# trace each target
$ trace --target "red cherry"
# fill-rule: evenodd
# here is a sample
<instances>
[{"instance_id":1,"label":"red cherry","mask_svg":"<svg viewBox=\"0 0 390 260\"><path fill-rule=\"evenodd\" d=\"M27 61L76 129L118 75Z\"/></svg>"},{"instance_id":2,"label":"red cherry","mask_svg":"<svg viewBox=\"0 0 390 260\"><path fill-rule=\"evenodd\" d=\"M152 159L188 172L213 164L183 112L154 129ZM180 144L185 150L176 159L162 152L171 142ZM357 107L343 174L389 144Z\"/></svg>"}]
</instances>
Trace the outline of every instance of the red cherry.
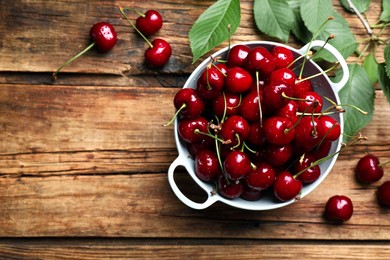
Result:
<instances>
[{"instance_id":1,"label":"red cherry","mask_svg":"<svg viewBox=\"0 0 390 260\"><path fill-rule=\"evenodd\" d=\"M176 94L174 98L174 105L176 109L180 110L180 113L183 117L188 118L195 118L199 117L204 110L205 106L203 101L199 98L194 89L190 88L184 88L179 90Z\"/></svg>"},{"instance_id":2,"label":"red cherry","mask_svg":"<svg viewBox=\"0 0 390 260\"><path fill-rule=\"evenodd\" d=\"M251 169L249 173L247 175L245 180L246 180L247 185L253 189L258 190L263 190L267 189L273 185L275 178L275 171L271 165L267 163L263 162L256 165L256 168Z\"/></svg>"},{"instance_id":3,"label":"red cherry","mask_svg":"<svg viewBox=\"0 0 390 260\"><path fill-rule=\"evenodd\" d=\"M245 67L246 62L246 58L248 54L250 51L250 47L249 47L245 45L239 45L241 44L233 46L230 50L229 53L227 60L227 65L230 67Z\"/></svg>"},{"instance_id":4,"label":"red cherry","mask_svg":"<svg viewBox=\"0 0 390 260\"><path fill-rule=\"evenodd\" d=\"M118 39L114 27L110 23L104 22L100 22L93 25L90 30L90 36L93 42L82 51L61 65L52 75L52 80L57 80L57 75L62 69L64 67L68 65L88 51L96 45L96 48L101 52L106 52L110 50L115 46Z\"/></svg>"},{"instance_id":5,"label":"red cherry","mask_svg":"<svg viewBox=\"0 0 390 260\"><path fill-rule=\"evenodd\" d=\"M156 39L152 41L150 46L145 52L145 58L146 62L149 66L157 68L162 67L167 63L172 53L172 51L171 47L169 43L162 39L161 39L156 38L158 39Z\"/></svg>"},{"instance_id":6,"label":"red cherry","mask_svg":"<svg viewBox=\"0 0 390 260\"><path fill-rule=\"evenodd\" d=\"M252 91L250 92L244 96L239 107L239 111L242 116L247 120L252 122L254 121L258 121L260 117L259 98L260 100L260 104L262 104L262 92L258 93L257 91Z\"/></svg>"},{"instance_id":7,"label":"red cherry","mask_svg":"<svg viewBox=\"0 0 390 260\"><path fill-rule=\"evenodd\" d=\"M294 92L296 96L301 95L299 94L307 92L311 91L314 91L311 83L310 80L297 80L294 85Z\"/></svg>"},{"instance_id":8,"label":"red cherry","mask_svg":"<svg viewBox=\"0 0 390 260\"><path fill-rule=\"evenodd\" d=\"M285 164L292 158L293 152L292 146L289 144L282 146L269 144L265 147L264 154L265 160L273 166L278 167L279 167Z\"/></svg>"},{"instance_id":9,"label":"red cherry","mask_svg":"<svg viewBox=\"0 0 390 260\"><path fill-rule=\"evenodd\" d=\"M322 134L324 137L324 141L327 142L332 142L338 139L341 134L341 128L339 122L335 119L329 116L325 115L324 115L319 118L320 125L321 123L321 128L323 132Z\"/></svg>"},{"instance_id":10,"label":"red cherry","mask_svg":"<svg viewBox=\"0 0 390 260\"><path fill-rule=\"evenodd\" d=\"M217 185L219 194L224 197L228 199L234 199L240 197L244 190L244 185L238 180L234 181L232 180L228 180L222 175L221 175L218 180L218 181Z\"/></svg>"},{"instance_id":11,"label":"red cherry","mask_svg":"<svg viewBox=\"0 0 390 260\"><path fill-rule=\"evenodd\" d=\"M278 68L285 68L289 66L294 60L294 56L291 50L288 49L282 46L276 46L272 49L271 54L274 56L275 60L275 67Z\"/></svg>"},{"instance_id":12,"label":"red cherry","mask_svg":"<svg viewBox=\"0 0 390 260\"><path fill-rule=\"evenodd\" d=\"M298 195L302 189L302 184L300 180L294 179L290 172L286 171L282 171L276 178L273 186L274 188L274 193L275 197L282 201L288 201L292 199L297 198Z\"/></svg>"},{"instance_id":13,"label":"red cherry","mask_svg":"<svg viewBox=\"0 0 390 260\"><path fill-rule=\"evenodd\" d=\"M384 171L380 164L379 158L371 154L368 154L363 157L359 160L357 165L355 169L355 173L357 178L360 182L368 184L373 183L380 180L383 176L384 175Z\"/></svg>"},{"instance_id":14,"label":"red cherry","mask_svg":"<svg viewBox=\"0 0 390 260\"><path fill-rule=\"evenodd\" d=\"M310 113L320 113L322 109L323 103L321 96L317 93L313 91L312 91L301 93L295 96L299 99L301 100L297 101L298 106L298 110L299 112Z\"/></svg>"},{"instance_id":15,"label":"red cherry","mask_svg":"<svg viewBox=\"0 0 390 260\"><path fill-rule=\"evenodd\" d=\"M208 150L203 150L198 152L195 159L195 173L197 177L203 181L208 182L210 182L217 179L217 178L222 172L220 168L218 159L217 155L214 151Z\"/></svg>"},{"instance_id":16,"label":"red cherry","mask_svg":"<svg viewBox=\"0 0 390 260\"><path fill-rule=\"evenodd\" d=\"M294 124L298 121L298 117L299 118L297 114L298 110L298 106L296 102L294 100L290 100L287 104L279 109L276 113L277 116L284 117L288 119Z\"/></svg>"},{"instance_id":17,"label":"red cherry","mask_svg":"<svg viewBox=\"0 0 390 260\"><path fill-rule=\"evenodd\" d=\"M226 176L230 179L233 180L238 180L244 177L248 174L251 169L251 163L248 156L243 152L239 151L231 151L226 157L223 164Z\"/></svg>"},{"instance_id":18,"label":"red cherry","mask_svg":"<svg viewBox=\"0 0 390 260\"><path fill-rule=\"evenodd\" d=\"M249 134L250 130L248 122L241 116L237 115L234 115L230 117L223 123L222 128L220 133L221 139L229 143L227 144L232 147L240 144L246 140Z\"/></svg>"},{"instance_id":19,"label":"red cherry","mask_svg":"<svg viewBox=\"0 0 390 260\"><path fill-rule=\"evenodd\" d=\"M313 148L318 145L321 141L323 136L320 134L324 131L320 128L322 127L319 121L320 120L315 117L309 116L305 116L300 119L300 120L298 124L296 125L295 130L295 143L300 147L305 149L303 150L309 150Z\"/></svg>"},{"instance_id":20,"label":"red cherry","mask_svg":"<svg viewBox=\"0 0 390 260\"><path fill-rule=\"evenodd\" d=\"M263 94L264 104L265 110L269 113L271 113L283 107L289 103L291 99L285 98L285 96L289 97L293 97L294 96L293 87L283 83L277 83L273 82L269 84L263 89Z\"/></svg>"},{"instance_id":21,"label":"red cherry","mask_svg":"<svg viewBox=\"0 0 390 260\"><path fill-rule=\"evenodd\" d=\"M320 167L317 165L312 166L314 165L313 164L316 160L317 159L313 156L309 154L304 154L304 156L294 163L291 170L292 174L299 174L296 178L300 180L305 184L312 183L318 179L320 177L321 173Z\"/></svg>"},{"instance_id":22,"label":"red cherry","mask_svg":"<svg viewBox=\"0 0 390 260\"><path fill-rule=\"evenodd\" d=\"M230 93L228 92L224 94L220 94L217 98L213 100L212 105L212 109L214 114L218 117L222 117L224 113L226 107L226 116L229 116L238 114L238 110L241 100L240 95L238 94Z\"/></svg>"},{"instance_id":23,"label":"red cherry","mask_svg":"<svg viewBox=\"0 0 390 260\"><path fill-rule=\"evenodd\" d=\"M379 202L380 203L385 206L390 206L390 181L386 181L382 184L381 184L377 190L377 195Z\"/></svg>"},{"instance_id":24,"label":"red cherry","mask_svg":"<svg viewBox=\"0 0 390 260\"><path fill-rule=\"evenodd\" d=\"M251 74L247 71L244 69L240 67L235 67L228 69L226 77L226 89L231 92L234 93L241 93L245 92L250 89L253 80Z\"/></svg>"},{"instance_id":25,"label":"red cherry","mask_svg":"<svg viewBox=\"0 0 390 260\"><path fill-rule=\"evenodd\" d=\"M100 22L95 24L94 24L90 30L90 35L92 39L96 44L97 49L102 52L106 52L112 49L115 45L118 39L114 28L110 23L104 22Z\"/></svg>"},{"instance_id":26,"label":"red cherry","mask_svg":"<svg viewBox=\"0 0 390 260\"><path fill-rule=\"evenodd\" d=\"M163 19L161 15L158 11L154 10L149 10L143 15L142 15L136 19L136 26L146 37L155 33L162 27L163 23Z\"/></svg>"},{"instance_id":27,"label":"red cherry","mask_svg":"<svg viewBox=\"0 0 390 260\"><path fill-rule=\"evenodd\" d=\"M211 138L207 138L200 141L201 142L191 143L186 143L188 151L192 157L193 158L195 158L198 153L203 150L212 150L215 146L215 140Z\"/></svg>"},{"instance_id":28,"label":"red cherry","mask_svg":"<svg viewBox=\"0 0 390 260\"><path fill-rule=\"evenodd\" d=\"M264 123L264 134L266 139L269 143L281 146L289 144L294 138L295 134L295 129L293 128L293 124L287 119L282 117L274 116L273 117L269 117Z\"/></svg>"},{"instance_id":29,"label":"red cherry","mask_svg":"<svg viewBox=\"0 0 390 260\"><path fill-rule=\"evenodd\" d=\"M260 146L264 144L265 142L265 137L263 132L263 128L258 121L257 122L253 122L249 124L250 131L246 141L256 146Z\"/></svg>"},{"instance_id":30,"label":"red cherry","mask_svg":"<svg viewBox=\"0 0 390 260\"><path fill-rule=\"evenodd\" d=\"M258 72L263 76L267 76L276 68L275 59L271 53L265 48L260 46L261 47L256 47L254 48L248 53L246 67L251 73L255 73Z\"/></svg>"},{"instance_id":31,"label":"red cherry","mask_svg":"<svg viewBox=\"0 0 390 260\"><path fill-rule=\"evenodd\" d=\"M280 68L271 72L271 73L269 76L269 84L273 83L275 84L279 83L283 83L290 86L290 87L294 88L296 77L295 73L290 69L286 68Z\"/></svg>"},{"instance_id":32,"label":"red cherry","mask_svg":"<svg viewBox=\"0 0 390 260\"><path fill-rule=\"evenodd\" d=\"M223 73L217 68L213 66L210 66L205 69L201 74L197 82L197 86L196 90L199 96L203 99L215 99L221 92L225 85L225 77Z\"/></svg>"},{"instance_id":33,"label":"red cherry","mask_svg":"<svg viewBox=\"0 0 390 260\"><path fill-rule=\"evenodd\" d=\"M351 199L346 196L342 195L336 195L329 198L325 206L325 216L330 220L342 221L346 221L350 219L352 217L353 211L353 204L351 200Z\"/></svg>"},{"instance_id":34,"label":"red cherry","mask_svg":"<svg viewBox=\"0 0 390 260\"><path fill-rule=\"evenodd\" d=\"M332 142L323 142L319 145L313 148L310 152L310 154L314 156L316 159L317 160L326 157L329 153L330 149L332 145Z\"/></svg>"},{"instance_id":35,"label":"red cherry","mask_svg":"<svg viewBox=\"0 0 390 260\"><path fill-rule=\"evenodd\" d=\"M195 119L183 119L179 121L178 126L178 132L180 136L185 142L190 143L195 143L200 142L208 137L203 134L196 132L199 131L203 133L207 133L208 131L208 120L202 117L199 117Z\"/></svg>"}]
</instances>

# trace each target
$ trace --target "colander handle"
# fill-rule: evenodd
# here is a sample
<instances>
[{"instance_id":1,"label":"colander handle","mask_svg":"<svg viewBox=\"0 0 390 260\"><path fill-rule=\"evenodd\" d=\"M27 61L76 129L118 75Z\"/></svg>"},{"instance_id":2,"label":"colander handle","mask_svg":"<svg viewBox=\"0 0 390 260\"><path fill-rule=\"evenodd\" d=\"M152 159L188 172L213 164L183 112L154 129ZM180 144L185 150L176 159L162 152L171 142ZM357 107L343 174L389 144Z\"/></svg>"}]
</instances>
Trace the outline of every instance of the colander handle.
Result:
<instances>
[{"instance_id":1,"label":"colander handle","mask_svg":"<svg viewBox=\"0 0 390 260\"><path fill-rule=\"evenodd\" d=\"M199 180L196 176L192 176L194 171L189 171L187 167L192 167L186 164L188 158L183 158L180 154L172 163L169 168L168 173L168 180L171 187L176 196L185 204L190 207L194 209L204 209L208 207L217 201L217 196L213 196L210 189L210 186ZM176 183L174 179L174 175L175 169L179 166L184 166L195 182L205 191L207 195L207 200L202 203L198 203L191 200L181 192Z\"/></svg>"},{"instance_id":2,"label":"colander handle","mask_svg":"<svg viewBox=\"0 0 390 260\"><path fill-rule=\"evenodd\" d=\"M334 91L338 93L344 86L348 81L349 77L349 71L348 66L345 59L344 58L336 48L322 40L314 40L313 42L309 43L302 47L299 51L301 54L305 54L308 50L308 48L317 47L323 47L327 50L336 58L340 65L342 69L343 73L343 75L340 81L336 83L332 82L329 83L332 87Z\"/></svg>"}]
</instances>

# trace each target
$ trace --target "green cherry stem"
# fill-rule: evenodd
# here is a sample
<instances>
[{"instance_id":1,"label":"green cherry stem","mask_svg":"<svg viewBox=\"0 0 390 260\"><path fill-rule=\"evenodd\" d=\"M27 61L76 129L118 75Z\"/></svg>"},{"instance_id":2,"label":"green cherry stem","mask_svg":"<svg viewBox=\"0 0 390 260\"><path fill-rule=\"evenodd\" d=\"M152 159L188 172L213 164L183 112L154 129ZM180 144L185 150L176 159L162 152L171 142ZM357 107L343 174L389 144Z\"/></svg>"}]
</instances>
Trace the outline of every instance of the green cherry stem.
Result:
<instances>
[{"instance_id":1,"label":"green cherry stem","mask_svg":"<svg viewBox=\"0 0 390 260\"><path fill-rule=\"evenodd\" d=\"M163 126L168 126L172 124L177 117L181 111L187 107L188 106L184 103L176 112L171 120L166 124Z\"/></svg>"},{"instance_id":2,"label":"green cherry stem","mask_svg":"<svg viewBox=\"0 0 390 260\"><path fill-rule=\"evenodd\" d=\"M93 42L83 50L66 62L61 65L57 70L57 71L52 74L52 79L54 82L57 78L58 73L63 69L61 68L63 68L71 63L84 54L95 46L95 42Z\"/></svg>"},{"instance_id":3,"label":"green cherry stem","mask_svg":"<svg viewBox=\"0 0 390 260\"><path fill-rule=\"evenodd\" d=\"M124 11L125 9L129 9L130 8L125 8L124 10L124 8L120 6L119 9L122 14L125 18L130 24L137 32L147 43L150 47L151 48L153 48L153 46L151 42L145 37L128 17L125 13Z\"/></svg>"}]
</instances>

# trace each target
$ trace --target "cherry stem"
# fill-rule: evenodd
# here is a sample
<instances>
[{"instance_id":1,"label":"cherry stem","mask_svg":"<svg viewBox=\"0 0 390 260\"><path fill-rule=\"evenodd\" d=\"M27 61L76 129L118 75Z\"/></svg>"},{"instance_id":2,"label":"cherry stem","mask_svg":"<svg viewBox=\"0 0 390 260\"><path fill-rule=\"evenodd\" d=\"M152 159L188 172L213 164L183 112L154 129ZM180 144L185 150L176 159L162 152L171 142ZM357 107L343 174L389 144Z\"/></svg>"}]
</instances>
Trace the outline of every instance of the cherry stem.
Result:
<instances>
[{"instance_id":1,"label":"cherry stem","mask_svg":"<svg viewBox=\"0 0 390 260\"><path fill-rule=\"evenodd\" d=\"M260 72L256 71L256 88L258 100L259 112L259 117L260 127L264 126L263 125L262 111L261 102L260 94L259 77L259 73Z\"/></svg>"},{"instance_id":2,"label":"cherry stem","mask_svg":"<svg viewBox=\"0 0 390 260\"><path fill-rule=\"evenodd\" d=\"M127 7L123 8L123 10L129 10L143 17L147 16L146 15L142 13L135 9Z\"/></svg>"},{"instance_id":3,"label":"cherry stem","mask_svg":"<svg viewBox=\"0 0 390 260\"><path fill-rule=\"evenodd\" d=\"M93 42L82 51L80 52L69 60L61 65L57 70L57 71L52 74L52 79L54 82L57 78L58 73L62 70L61 69L68 65L84 54L92 48L94 47L95 43L96 42Z\"/></svg>"},{"instance_id":4,"label":"cherry stem","mask_svg":"<svg viewBox=\"0 0 390 260\"><path fill-rule=\"evenodd\" d=\"M335 64L331 67L324 71L319 72L321 73L314 74L310 76L305 78L299 77L299 80L296 80L295 84L296 83L300 83L304 81L309 80L322 75L327 73L331 71L336 68L339 64L339 62L335 62Z\"/></svg>"},{"instance_id":5,"label":"cherry stem","mask_svg":"<svg viewBox=\"0 0 390 260\"><path fill-rule=\"evenodd\" d=\"M183 104L176 112L171 120L166 124L163 126L168 126L172 124L175 120L181 111L187 107L186 103L183 103Z\"/></svg>"},{"instance_id":6,"label":"cherry stem","mask_svg":"<svg viewBox=\"0 0 390 260\"><path fill-rule=\"evenodd\" d=\"M196 134L201 134L212 138L224 144L230 143L227 141L225 141L221 139L216 136L212 135L213 134L203 132L198 129L195 129L194 132Z\"/></svg>"},{"instance_id":7,"label":"cherry stem","mask_svg":"<svg viewBox=\"0 0 390 260\"><path fill-rule=\"evenodd\" d=\"M120 6L119 9L122 14L130 24L137 32L147 43L150 47L151 48L153 48L153 46L151 42L145 37L128 17L125 13L124 10L125 10L124 8ZM128 9L130 8L125 8Z\"/></svg>"},{"instance_id":8,"label":"cherry stem","mask_svg":"<svg viewBox=\"0 0 390 260\"><path fill-rule=\"evenodd\" d=\"M238 142L235 146L231 147L232 151L233 150L240 146L241 144L240 136L237 132L235 135L235 139L236 138Z\"/></svg>"},{"instance_id":9,"label":"cherry stem","mask_svg":"<svg viewBox=\"0 0 390 260\"><path fill-rule=\"evenodd\" d=\"M218 160L221 170L225 169L223 167L221 156L220 153L220 148L219 143L217 139L215 139L216 152Z\"/></svg>"},{"instance_id":10,"label":"cherry stem","mask_svg":"<svg viewBox=\"0 0 390 260\"><path fill-rule=\"evenodd\" d=\"M390 164L390 160L383 162L378 164L378 166L382 167L382 169L385 165Z\"/></svg>"},{"instance_id":11,"label":"cherry stem","mask_svg":"<svg viewBox=\"0 0 390 260\"><path fill-rule=\"evenodd\" d=\"M362 23L365 28L367 32L370 36L374 33L373 32L370 26L367 21L361 14L357 9L355 5L353 4L351 0L347 0L348 3L351 8L356 14Z\"/></svg>"},{"instance_id":12,"label":"cherry stem","mask_svg":"<svg viewBox=\"0 0 390 260\"><path fill-rule=\"evenodd\" d=\"M250 152L254 154L256 154L256 151L252 149L249 147L248 146L245 142L243 142L243 146Z\"/></svg>"}]
</instances>

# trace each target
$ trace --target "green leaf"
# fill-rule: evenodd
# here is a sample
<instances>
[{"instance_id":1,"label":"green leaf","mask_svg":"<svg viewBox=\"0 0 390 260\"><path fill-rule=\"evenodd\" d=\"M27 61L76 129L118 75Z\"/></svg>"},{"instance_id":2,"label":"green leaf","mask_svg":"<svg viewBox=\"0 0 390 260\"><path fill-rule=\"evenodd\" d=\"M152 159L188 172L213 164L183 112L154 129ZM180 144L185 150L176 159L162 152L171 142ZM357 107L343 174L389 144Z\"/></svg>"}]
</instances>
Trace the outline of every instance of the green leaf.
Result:
<instances>
[{"instance_id":1,"label":"green leaf","mask_svg":"<svg viewBox=\"0 0 390 260\"><path fill-rule=\"evenodd\" d=\"M360 66L356 64L350 64L348 67L350 75L347 84L340 90L339 95L342 105L345 110L344 117L344 142L348 141L350 137L355 135L363 128L371 122L374 109L375 90L368 77L364 69ZM336 73L336 81L340 80L342 76L342 71L338 70ZM366 116L356 109L349 106L355 106L368 113Z\"/></svg>"},{"instance_id":2,"label":"green leaf","mask_svg":"<svg viewBox=\"0 0 390 260\"><path fill-rule=\"evenodd\" d=\"M390 78L386 72L385 66L388 66L384 64L386 63L381 63L378 65L379 73L379 83L380 87L383 91L385 96L386 96L388 102L390 105Z\"/></svg>"},{"instance_id":3,"label":"green leaf","mask_svg":"<svg viewBox=\"0 0 390 260\"><path fill-rule=\"evenodd\" d=\"M289 7L288 3L284 0L254 0L254 16L256 24L259 30L270 36L275 37L285 42L287 42L290 34L292 23L294 20L294 16L292 11Z\"/></svg>"},{"instance_id":4,"label":"green leaf","mask_svg":"<svg viewBox=\"0 0 390 260\"><path fill-rule=\"evenodd\" d=\"M309 31L315 34L318 32L324 22L331 16L333 11L332 4L332 0L301 0L301 17Z\"/></svg>"},{"instance_id":5,"label":"green leaf","mask_svg":"<svg viewBox=\"0 0 390 260\"><path fill-rule=\"evenodd\" d=\"M287 2L294 15L294 19L292 23L292 27L291 30L297 39L304 43L305 43L309 42L312 38L312 33L308 30L303 21L301 17L300 10L301 0L287 0Z\"/></svg>"},{"instance_id":6,"label":"green leaf","mask_svg":"<svg viewBox=\"0 0 390 260\"><path fill-rule=\"evenodd\" d=\"M368 10L370 4L370 0L351 0L351 1L359 12L362 13L363 13ZM353 12L353 10L350 6L347 0L340 0L341 3L345 10L352 12Z\"/></svg>"},{"instance_id":7,"label":"green leaf","mask_svg":"<svg viewBox=\"0 0 390 260\"><path fill-rule=\"evenodd\" d=\"M378 80L378 64L376 60L374 55L371 53L369 53L365 58L364 60L363 67L367 74L372 84L376 83Z\"/></svg>"},{"instance_id":8,"label":"green leaf","mask_svg":"<svg viewBox=\"0 0 390 260\"><path fill-rule=\"evenodd\" d=\"M380 21L385 22L389 22L390 20L390 0L382 0L382 12L380 17Z\"/></svg>"},{"instance_id":9,"label":"green leaf","mask_svg":"<svg viewBox=\"0 0 390 260\"><path fill-rule=\"evenodd\" d=\"M384 50L384 55L386 67L387 76L390 77L390 45L387 45Z\"/></svg>"},{"instance_id":10,"label":"green leaf","mask_svg":"<svg viewBox=\"0 0 390 260\"><path fill-rule=\"evenodd\" d=\"M230 25L230 33L233 34L237 29L240 23L241 16L240 9L240 0L218 0L217 2L210 6L207 10L202 13L192 27L189 33L190 46L193 54L193 64L202 56L226 40L229 36L228 26Z\"/></svg>"},{"instance_id":11,"label":"green leaf","mask_svg":"<svg viewBox=\"0 0 390 260\"><path fill-rule=\"evenodd\" d=\"M359 44L356 41L355 35L352 32L348 24L342 15L333 10L332 15L334 19L328 22L328 23L318 36L317 39L325 40L332 34L336 37L329 41L329 43L336 48L345 59L355 52ZM316 55L316 59L323 59L332 62L336 61L333 55L326 51L322 51Z\"/></svg>"}]
</instances>

